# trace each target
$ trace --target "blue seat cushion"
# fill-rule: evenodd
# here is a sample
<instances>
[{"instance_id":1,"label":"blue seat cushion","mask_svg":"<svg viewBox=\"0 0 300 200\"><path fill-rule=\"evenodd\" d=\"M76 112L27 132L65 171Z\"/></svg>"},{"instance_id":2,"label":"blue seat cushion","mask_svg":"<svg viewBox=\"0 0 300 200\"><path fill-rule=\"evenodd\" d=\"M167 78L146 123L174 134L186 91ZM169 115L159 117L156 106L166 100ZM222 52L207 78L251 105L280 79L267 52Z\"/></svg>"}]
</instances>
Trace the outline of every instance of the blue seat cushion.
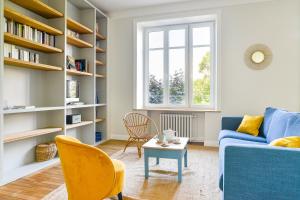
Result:
<instances>
[{"instance_id":1,"label":"blue seat cushion","mask_svg":"<svg viewBox=\"0 0 300 200\"><path fill-rule=\"evenodd\" d=\"M292 117L288 120L285 132L284 137L293 136L300 136L300 115L299 113L295 113L293 117Z\"/></svg>"},{"instance_id":2,"label":"blue seat cushion","mask_svg":"<svg viewBox=\"0 0 300 200\"><path fill-rule=\"evenodd\" d=\"M257 142L261 142L266 143L266 138L258 136L251 136L253 135L238 132L229 130L222 130L219 134L219 143L222 139L226 138L230 138L244 140Z\"/></svg>"},{"instance_id":3,"label":"blue seat cushion","mask_svg":"<svg viewBox=\"0 0 300 200\"><path fill-rule=\"evenodd\" d=\"M259 142L243 140L231 138L224 138L220 141L219 152L219 166L220 164L219 173L220 176L219 181L219 187L223 192L223 175L224 157L224 151L226 146L234 144L239 144L243 145L244 144L263 145L267 145L267 143L263 142Z\"/></svg>"},{"instance_id":4,"label":"blue seat cushion","mask_svg":"<svg viewBox=\"0 0 300 200\"><path fill-rule=\"evenodd\" d=\"M286 130L289 119L290 121L296 114L296 113L284 111L285 110L279 110L279 109L275 111L272 117L272 119L268 130L267 137L266 136L268 144L269 143L276 139L284 137L285 135Z\"/></svg>"}]
</instances>

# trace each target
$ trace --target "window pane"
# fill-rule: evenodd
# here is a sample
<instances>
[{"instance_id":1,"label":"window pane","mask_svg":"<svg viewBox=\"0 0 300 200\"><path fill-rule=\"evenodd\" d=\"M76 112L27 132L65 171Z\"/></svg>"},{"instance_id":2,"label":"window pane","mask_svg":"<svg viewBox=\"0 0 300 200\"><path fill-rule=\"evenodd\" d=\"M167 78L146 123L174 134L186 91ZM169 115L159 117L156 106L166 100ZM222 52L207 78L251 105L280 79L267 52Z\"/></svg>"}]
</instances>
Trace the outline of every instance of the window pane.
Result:
<instances>
[{"instance_id":1,"label":"window pane","mask_svg":"<svg viewBox=\"0 0 300 200\"><path fill-rule=\"evenodd\" d=\"M163 50L150 50L149 53L149 99L148 99L150 104L162 104L163 102L163 86L164 66L164 55Z\"/></svg>"},{"instance_id":2,"label":"window pane","mask_svg":"<svg viewBox=\"0 0 300 200\"><path fill-rule=\"evenodd\" d=\"M173 30L169 31L169 47L181 47L185 46L185 29L181 29L183 30Z\"/></svg>"},{"instance_id":3,"label":"window pane","mask_svg":"<svg viewBox=\"0 0 300 200\"><path fill-rule=\"evenodd\" d=\"M181 49L173 49L169 50L169 103L172 104L184 104L185 102L185 53L185 49L183 48Z\"/></svg>"},{"instance_id":4,"label":"window pane","mask_svg":"<svg viewBox=\"0 0 300 200\"><path fill-rule=\"evenodd\" d=\"M199 28L193 28L193 45L209 45L210 43L210 27L203 27Z\"/></svg>"},{"instance_id":5,"label":"window pane","mask_svg":"<svg viewBox=\"0 0 300 200\"><path fill-rule=\"evenodd\" d=\"M211 97L210 90L210 67L211 59L210 48L208 47L201 47L197 48L193 48L193 104L200 105L206 105L210 104Z\"/></svg>"},{"instance_id":6,"label":"window pane","mask_svg":"<svg viewBox=\"0 0 300 200\"><path fill-rule=\"evenodd\" d=\"M164 42L164 32L162 31L158 31L160 32L150 32L149 35L149 48L163 48L164 44L163 46Z\"/></svg>"}]
</instances>

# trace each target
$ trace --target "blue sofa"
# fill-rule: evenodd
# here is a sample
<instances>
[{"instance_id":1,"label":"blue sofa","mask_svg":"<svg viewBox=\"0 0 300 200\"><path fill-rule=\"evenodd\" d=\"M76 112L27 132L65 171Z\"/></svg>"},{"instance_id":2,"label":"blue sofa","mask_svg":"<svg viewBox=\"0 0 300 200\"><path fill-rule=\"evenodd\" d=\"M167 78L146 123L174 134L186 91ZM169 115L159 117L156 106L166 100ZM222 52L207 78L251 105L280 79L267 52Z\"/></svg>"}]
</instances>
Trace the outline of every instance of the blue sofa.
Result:
<instances>
[{"instance_id":1,"label":"blue sofa","mask_svg":"<svg viewBox=\"0 0 300 200\"><path fill-rule=\"evenodd\" d=\"M235 131L238 127L242 120L242 117L222 117L222 129L219 135L219 150L220 176L219 186L222 191L223 200L300 200L300 149L295 149L280 147L273 147L268 145L272 140L282 137L296 135L300 136L300 113L293 113L273 108L267 108L265 112L264 121L260 129L260 133L257 137Z\"/></svg>"}]
</instances>

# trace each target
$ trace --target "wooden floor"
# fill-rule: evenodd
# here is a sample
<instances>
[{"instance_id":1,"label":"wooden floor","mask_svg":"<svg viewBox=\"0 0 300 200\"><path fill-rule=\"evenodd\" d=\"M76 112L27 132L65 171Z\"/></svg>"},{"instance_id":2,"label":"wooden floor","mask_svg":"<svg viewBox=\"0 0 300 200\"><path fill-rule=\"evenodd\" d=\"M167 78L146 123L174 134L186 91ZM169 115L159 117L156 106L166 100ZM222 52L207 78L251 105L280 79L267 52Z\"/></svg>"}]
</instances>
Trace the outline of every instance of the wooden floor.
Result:
<instances>
[{"instance_id":1,"label":"wooden floor","mask_svg":"<svg viewBox=\"0 0 300 200\"><path fill-rule=\"evenodd\" d=\"M52 191L57 188L64 183L62 171L60 165L56 165L42 170L32 175L23 178L1 187L0 188L0 200L38 200L42 198ZM112 140L98 146L110 155L121 150L124 146L126 142L122 141Z\"/></svg>"}]
</instances>

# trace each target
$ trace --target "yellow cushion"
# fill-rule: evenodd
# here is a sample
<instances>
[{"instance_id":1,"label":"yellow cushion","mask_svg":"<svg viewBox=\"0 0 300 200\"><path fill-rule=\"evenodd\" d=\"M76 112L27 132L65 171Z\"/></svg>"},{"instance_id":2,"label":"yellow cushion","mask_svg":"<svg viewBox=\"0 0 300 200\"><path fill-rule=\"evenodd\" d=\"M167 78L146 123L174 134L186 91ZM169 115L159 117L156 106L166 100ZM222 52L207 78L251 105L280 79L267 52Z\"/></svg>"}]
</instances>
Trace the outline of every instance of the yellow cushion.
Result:
<instances>
[{"instance_id":1,"label":"yellow cushion","mask_svg":"<svg viewBox=\"0 0 300 200\"><path fill-rule=\"evenodd\" d=\"M289 147L290 148L300 148L300 136L289 136L291 137L286 137L277 139L271 142L269 145L272 146Z\"/></svg>"},{"instance_id":2,"label":"yellow cushion","mask_svg":"<svg viewBox=\"0 0 300 200\"><path fill-rule=\"evenodd\" d=\"M246 133L251 135L256 136L259 134L259 129L263 121L263 116L253 116L245 115L240 125L237 130L237 132L239 132Z\"/></svg>"}]
</instances>

